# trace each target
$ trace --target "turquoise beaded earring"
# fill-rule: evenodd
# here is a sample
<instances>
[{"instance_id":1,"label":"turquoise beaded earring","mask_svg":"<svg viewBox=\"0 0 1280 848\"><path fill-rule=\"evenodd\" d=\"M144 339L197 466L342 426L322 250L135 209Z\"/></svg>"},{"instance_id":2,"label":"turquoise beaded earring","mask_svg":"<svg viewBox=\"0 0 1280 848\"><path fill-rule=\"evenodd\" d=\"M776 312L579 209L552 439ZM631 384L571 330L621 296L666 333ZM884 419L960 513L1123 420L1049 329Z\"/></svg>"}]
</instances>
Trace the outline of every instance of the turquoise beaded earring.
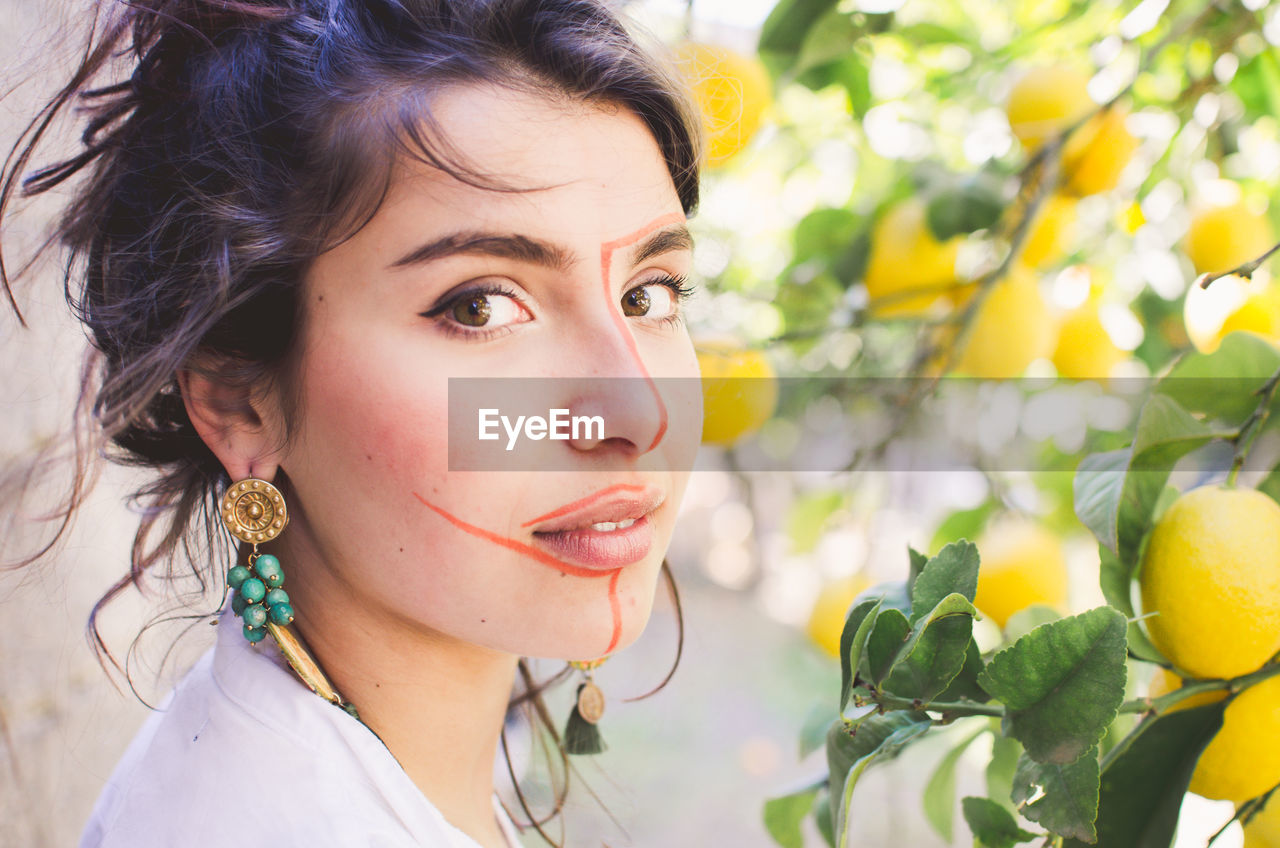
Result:
<instances>
[{"instance_id":1,"label":"turquoise beaded earring","mask_svg":"<svg viewBox=\"0 0 1280 848\"><path fill-rule=\"evenodd\" d=\"M307 649L289 626L296 616L284 587L285 575L278 558L273 555L258 552L258 546L276 538L288 524L288 514L283 495L270 483L253 476L233 483L221 498L220 513L224 524L236 539L253 546L245 565L236 564L227 573L227 584L234 592L231 609L243 622L243 634L254 646L270 634L279 646L283 655L300 678L312 691L358 718L355 708L340 697Z\"/></svg>"},{"instance_id":2,"label":"turquoise beaded earring","mask_svg":"<svg viewBox=\"0 0 1280 848\"><path fill-rule=\"evenodd\" d=\"M276 538L288 523L288 515L282 494L269 482L252 477L233 484L222 497L221 512L224 523L236 538L254 546L248 558L249 566L236 564L227 573L227 583L235 593L232 603L233 612L242 619L245 638L255 645L266 637L268 622L283 627L293 622L294 612L284 588L284 572L276 556L258 553L258 545Z\"/></svg>"}]
</instances>

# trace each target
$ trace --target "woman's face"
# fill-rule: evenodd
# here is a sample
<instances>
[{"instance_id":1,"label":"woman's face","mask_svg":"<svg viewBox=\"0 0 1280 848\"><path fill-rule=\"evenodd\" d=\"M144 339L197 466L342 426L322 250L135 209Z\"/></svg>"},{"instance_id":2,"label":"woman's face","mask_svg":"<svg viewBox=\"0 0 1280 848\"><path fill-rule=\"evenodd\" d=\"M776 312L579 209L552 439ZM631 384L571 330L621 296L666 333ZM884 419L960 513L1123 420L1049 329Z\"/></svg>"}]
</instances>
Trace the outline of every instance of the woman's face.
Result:
<instances>
[{"instance_id":1,"label":"woman's face","mask_svg":"<svg viewBox=\"0 0 1280 848\"><path fill-rule=\"evenodd\" d=\"M308 273L298 371L300 404L293 421L296 437L279 461L292 486L291 525L278 541L285 563L302 562L310 603L515 654L570 659L596 658L631 643L643 630L700 429L699 398L666 387L695 385L698 366L680 312L676 282L690 272L691 248L679 199L653 137L629 111L550 101L495 86L459 86L438 97L434 111L448 139L482 173L534 192L500 192L469 186L418 162L404 162L376 216L349 240L319 257ZM531 400L547 418L553 409L602 418L605 431L563 440L524 440L524 466L542 470L461 470L468 456L489 456L510 438L496 416L526 414ZM487 397L500 441L480 443L478 422L456 421L450 446L450 378L528 378L518 399L501 383Z\"/></svg>"}]
</instances>

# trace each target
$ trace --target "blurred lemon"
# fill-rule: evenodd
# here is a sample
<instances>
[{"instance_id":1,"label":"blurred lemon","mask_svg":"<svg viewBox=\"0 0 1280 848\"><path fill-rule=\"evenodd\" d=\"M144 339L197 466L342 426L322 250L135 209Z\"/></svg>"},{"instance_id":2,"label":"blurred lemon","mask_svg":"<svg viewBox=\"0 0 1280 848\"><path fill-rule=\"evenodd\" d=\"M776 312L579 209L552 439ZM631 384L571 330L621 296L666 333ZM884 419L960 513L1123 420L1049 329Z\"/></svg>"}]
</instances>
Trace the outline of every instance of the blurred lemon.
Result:
<instances>
[{"instance_id":1,"label":"blurred lemon","mask_svg":"<svg viewBox=\"0 0 1280 848\"><path fill-rule=\"evenodd\" d=\"M1078 195L1090 195L1105 192L1115 188L1124 169L1139 146L1139 142L1126 128L1128 110L1116 105L1107 110L1094 115L1070 137L1063 151L1062 179L1065 190Z\"/></svg>"},{"instance_id":2,"label":"blurred lemon","mask_svg":"<svg viewBox=\"0 0 1280 848\"><path fill-rule=\"evenodd\" d=\"M939 243L927 225L925 202L916 196L899 202L881 215L872 230L870 249L864 280L874 313L880 317L918 315L926 311L943 296L946 286L956 281L955 265L961 239L957 237Z\"/></svg>"},{"instance_id":3,"label":"blurred lemon","mask_svg":"<svg viewBox=\"0 0 1280 848\"><path fill-rule=\"evenodd\" d=\"M1101 320L1097 300L1093 298L1069 313L1060 323L1056 347L1052 355L1052 360L1060 376L1069 379L1101 379L1109 376L1116 365L1127 358L1127 354L1116 346Z\"/></svg>"},{"instance_id":4,"label":"blurred lemon","mask_svg":"<svg viewBox=\"0 0 1280 848\"><path fill-rule=\"evenodd\" d=\"M1280 848L1280 793L1272 797L1264 809L1253 817L1244 827L1244 848Z\"/></svg>"},{"instance_id":5,"label":"blurred lemon","mask_svg":"<svg viewBox=\"0 0 1280 848\"><path fill-rule=\"evenodd\" d=\"M815 644L832 657L838 657L841 636L850 607L855 597L871 584L862 574L855 574L845 578L829 582L821 589L807 622L806 632Z\"/></svg>"},{"instance_id":6,"label":"blurred lemon","mask_svg":"<svg viewBox=\"0 0 1280 848\"><path fill-rule=\"evenodd\" d=\"M1193 215L1184 243L1184 248L1197 273L1219 273L1231 270L1261 255L1276 243L1275 232L1266 216L1252 212L1241 200L1233 203L1203 207Z\"/></svg>"},{"instance_id":7,"label":"blurred lemon","mask_svg":"<svg viewBox=\"0 0 1280 848\"><path fill-rule=\"evenodd\" d=\"M726 162L748 144L761 125L764 113L772 101L772 85L768 73L758 59L725 47L696 42L686 42L676 50L677 66L688 82L700 109L707 138L707 163L714 166Z\"/></svg>"},{"instance_id":8,"label":"blurred lemon","mask_svg":"<svg viewBox=\"0 0 1280 848\"><path fill-rule=\"evenodd\" d=\"M1055 64L1032 68L1024 73L1013 86L1006 107L1006 113L1013 133L1030 152L1049 139L1087 114L1097 106L1087 93L1088 76L1077 67L1065 64Z\"/></svg>"},{"instance_id":9,"label":"blurred lemon","mask_svg":"<svg viewBox=\"0 0 1280 848\"><path fill-rule=\"evenodd\" d=\"M1146 222L1145 216L1139 203L1134 200L1116 213L1116 224L1129 235L1134 235Z\"/></svg>"},{"instance_id":10,"label":"blurred lemon","mask_svg":"<svg viewBox=\"0 0 1280 848\"><path fill-rule=\"evenodd\" d=\"M1033 269L1056 264L1066 257L1075 239L1077 207L1078 201L1074 198L1055 193L1047 198L1038 211L1029 231L1019 258L1022 263Z\"/></svg>"},{"instance_id":11,"label":"blurred lemon","mask_svg":"<svg viewBox=\"0 0 1280 848\"><path fill-rule=\"evenodd\" d=\"M1068 584L1066 561L1059 538L1038 522L1023 518L1007 517L990 524L978 540L980 564L975 606L1003 629L1014 613L1033 605L1043 605L1063 610L1067 602Z\"/></svg>"},{"instance_id":12,"label":"blurred lemon","mask_svg":"<svg viewBox=\"0 0 1280 848\"><path fill-rule=\"evenodd\" d=\"M1183 684L1182 678L1164 668L1157 668L1148 690L1148 697L1153 699L1177 690L1181 688ZM1225 690L1216 690L1193 695L1178 702L1169 708L1166 712L1173 712L1191 708L1223 700L1227 694Z\"/></svg>"},{"instance_id":13,"label":"blurred lemon","mask_svg":"<svg viewBox=\"0 0 1280 848\"><path fill-rule=\"evenodd\" d=\"M1019 376L1034 359L1050 355L1054 350L1056 329L1053 316L1040 291L1035 275L1023 266L1015 264L1006 278L995 283L980 304L956 362L956 371L970 376L989 379L1006 379Z\"/></svg>"},{"instance_id":14,"label":"blurred lemon","mask_svg":"<svg viewBox=\"0 0 1280 848\"><path fill-rule=\"evenodd\" d=\"M1222 726L1202 753L1190 782L1189 790L1206 798L1225 800L1241 803L1262 795L1280 782L1280 678L1272 677L1244 690L1226 707Z\"/></svg>"},{"instance_id":15,"label":"blurred lemon","mask_svg":"<svg viewBox=\"0 0 1280 848\"><path fill-rule=\"evenodd\" d=\"M704 342L697 345L697 358L701 371L703 398L703 423L702 440L703 444L730 445L759 430L775 411L778 395L777 376L763 352L732 346L727 343Z\"/></svg>"},{"instance_id":16,"label":"blurred lemon","mask_svg":"<svg viewBox=\"0 0 1280 848\"><path fill-rule=\"evenodd\" d=\"M1194 284L1188 289L1184 303L1183 314L1187 335L1199 351L1209 353L1217 349L1224 337L1232 331L1243 330L1259 334L1274 342L1280 340L1280 289L1263 282L1261 278L1247 280L1234 275L1216 278L1207 289Z\"/></svg>"},{"instance_id":17,"label":"blurred lemon","mask_svg":"<svg viewBox=\"0 0 1280 848\"><path fill-rule=\"evenodd\" d=\"M1256 489L1206 486L1184 493L1169 508L1153 528L1138 578L1144 613L1155 613L1145 621L1153 644L1181 670L1203 678L1229 678L1255 671L1280 650L1280 505Z\"/></svg>"}]
</instances>

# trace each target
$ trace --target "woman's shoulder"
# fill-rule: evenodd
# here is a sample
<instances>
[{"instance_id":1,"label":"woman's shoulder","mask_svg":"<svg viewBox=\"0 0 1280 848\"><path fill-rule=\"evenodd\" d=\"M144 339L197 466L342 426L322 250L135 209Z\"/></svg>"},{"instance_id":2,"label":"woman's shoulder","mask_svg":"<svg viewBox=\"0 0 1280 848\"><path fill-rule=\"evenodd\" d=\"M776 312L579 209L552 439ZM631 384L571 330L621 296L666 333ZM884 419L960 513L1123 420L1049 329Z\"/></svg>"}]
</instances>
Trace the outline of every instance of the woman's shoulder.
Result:
<instances>
[{"instance_id":1,"label":"woman's shoulder","mask_svg":"<svg viewBox=\"0 0 1280 848\"><path fill-rule=\"evenodd\" d=\"M292 846L453 846L444 819L414 787L379 740L359 722L304 688L269 650L251 648L222 621L219 625L219 644L204 655L142 727L106 784L83 834L80 848L143 848L178 845L213 848L265 843L280 848Z\"/></svg>"}]
</instances>

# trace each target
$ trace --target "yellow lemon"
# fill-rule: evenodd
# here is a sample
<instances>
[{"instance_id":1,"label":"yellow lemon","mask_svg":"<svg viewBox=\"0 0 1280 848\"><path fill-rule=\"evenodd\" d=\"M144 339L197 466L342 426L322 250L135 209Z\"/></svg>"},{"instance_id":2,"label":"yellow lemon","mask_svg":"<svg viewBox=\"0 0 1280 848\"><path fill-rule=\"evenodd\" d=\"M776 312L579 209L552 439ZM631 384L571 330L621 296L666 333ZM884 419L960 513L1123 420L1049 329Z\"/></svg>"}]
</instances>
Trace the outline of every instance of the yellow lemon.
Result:
<instances>
[{"instance_id":1,"label":"yellow lemon","mask_svg":"<svg viewBox=\"0 0 1280 848\"><path fill-rule=\"evenodd\" d=\"M917 315L929 309L956 280L955 264L961 240L958 236L941 243L934 237L927 224L926 205L921 198L911 197L896 204L883 213L873 228L867 266L864 279L874 314L883 317Z\"/></svg>"},{"instance_id":2,"label":"yellow lemon","mask_svg":"<svg viewBox=\"0 0 1280 848\"><path fill-rule=\"evenodd\" d=\"M986 529L977 541L980 563L975 606L1003 629L1014 613L1033 605L1045 605L1062 610L1067 601L1068 583L1066 563L1060 540L1042 525L1028 519L1010 517L995 522Z\"/></svg>"},{"instance_id":3,"label":"yellow lemon","mask_svg":"<svg viewBox=\"0 0 1280 848\"><path fill-rule=\"evenodd\" d=\"M707 138L707 163L712 166L724 163L746 146L760 127L765 112L772 101L772 85L767 72L758 59L725 47L688 41L677 49L677 66L688 82L700 109Z\"/></svg>"},{"instance_id":4,"label":"yellow lemon","mask_svg":"<svg viewBox=\"0 0 1280 848\"><path fill-rule=\"evenodd\" d=\"M1159 520L1151 534L1138 580L1145 614L1156 613L1145 620L1153 643L1176 667L1197 677L1229 678L1255 671L1280 649L1280 505L1257 490L1210 487L1195 488L1179 497Z\"/></svg>"},{"instance_id":5,"label":"yellow lemon","mask_svg":"<svg viewBox=\"0 0 1280 848\"><path fill-rule=\"evenodd\" d=\"M1217 349L1223 339L1229 332L1240 330L1255 332L1273 341L1280 337L1280 289L1264 283L1260 278L1249 280L1233 275L1215 279L1207 289L1194 284L1188 289L1184 302L1183 316L1187 335L1199 351L1210 353Z\"/></svg>"},{"instance_id":6,"label":"yellow lemon","mask_svg":"<svg viewBox=\"0 0 1280 848\"><path fill-rule=\"evenodd\" d=\"M1090 112L1096 105L1087 92L1088 76L1077 67L1065 64L1056 64L1032 68L1024 73L1014 85L1007 103L1006 112L1012 131L1028 150L1034 150L1047 140Z\"/></svg>"},{"instance_id":7,"label":"yellow lemon","mask_svg":"<svg viewBox=\"0 0 1280 848\"><path fill-rule=\"evenodd\" d=\"M1127 130L1126 123L1128 110L1118 106L1093 116L1071 136L1063 152L1062 179L1065 190L1078 195L1090 195L1105 192L1115 188L1124 169L1139 146L1138 140Z\"/></svg>"},{"instance_id":8,"label":"yellow lemon","mask_svg":"<svg viewBox=\"0 0 1280 848\"><path fill-rule=\"evenodd\" d=\"M1203 797L1241 803L1261 795L1280 783L1280 678L1272 677L1243 691L1226 707L1222 726L1201 755L1191 779L1189 790Z\"/></svg>"},{"instance_id":9,"label":"yellow lemon","mask_svg":"<svg viewBox=\"0 0 1280 848\"><path fill-rule=\"evenodd\" d=\"M1046 199L1038 211L1023 246L1019 260L1030 268L1040 268L1058 263L1070 252L1075 236L1077 199L1054 193Z\"/></svg>"},{"instance_id":10,"label":"yellow lemon","mask_svg":"<svg viewBox=\"0 0 1280 848\"><path fill-rule=\"evenodd\" d=\"M1272 797L1264 809L1255 815L1244 828L1244 848L1280 848L1280 793Z\"/></svg>"},{"instance_id":11,"label":"yellow lemon","mask_svg":"<svg viewBox=\"0 0 1280 848\"><path fill-rule=\"evenodd\" d=\"M1101 321L1097 303L1092 300L1069 313L1061 322L1056 346L1051 358L1060 376L1070 379L1100 379L1108 377L1117 364L1126 359L1126 353L1117 347Z\"/></svg>"},{"instance_id":12,"label":"yellow lemon","mask_svg":"<svg viewBox=\"0 0 1280 848\"><path fill-rule=\"evenodd\" d=\"M1041 293L1034 274L1023 266L1014 266L1006 278L995 283L979 306L956 363L956 371L970 376L989 379L1006 379L1019 376L1034 359L1050 355L1055 347L1056 328L1053 316Z\"/></svg>"},{"instance_id":13,"label":"yellow lemon","mask_svg":"<svg viewBox=\"0 0 1280 848\"><path fill-rule=\"evenodd\" d=\"M1204 207L1193 215L1183 247L1198 273L1219 273L1231 270L1261 255L1277 242L1270 221L1263 215L1252 212L1242 201L1229 204Z\"/></svg>"},{"instance_id":14,"label":"yellow lemon","mask_svg":"<svg viewBox=\"0 0 1280 848\"><path fill-rule=\"evenodd\" d=\"M760 351L732 347L722 344L703 343L698 346L697 357L701 372L704 410L702 440L704 444L730 445L759 430L775 411L779 391L776 375L766 356Z\"/></svg>"},{"instance_id":15,"label":"yellow lemon","mask_svg":"<svg viewBox=\"0 0 1280 848\"><path fill-rule=\"evenodd\" d=\"M1154 699L1174 691L1182 687L1183 683L1182 679L1172 672L1162 668L1157 668L1148 690L1148 697ZM1227 694L1225 690L1205 692L1191 696L1175 703L1167 712L1174 712L1223 700Z\"/></svg>"},{"instance_id":16,"label":"yellow lemon","mask_svg":"<svg viewBox=\"0 0 1280 848\"><path fill-rule=\"evenodd\" d=\"M869 586L869 581L860 573L845 578L829 582L822 588L812 609L806 627L806 632L815 644L832 657L838 657L840 640L849 609L856 596Z\"/></svg>"}]
</instances>

